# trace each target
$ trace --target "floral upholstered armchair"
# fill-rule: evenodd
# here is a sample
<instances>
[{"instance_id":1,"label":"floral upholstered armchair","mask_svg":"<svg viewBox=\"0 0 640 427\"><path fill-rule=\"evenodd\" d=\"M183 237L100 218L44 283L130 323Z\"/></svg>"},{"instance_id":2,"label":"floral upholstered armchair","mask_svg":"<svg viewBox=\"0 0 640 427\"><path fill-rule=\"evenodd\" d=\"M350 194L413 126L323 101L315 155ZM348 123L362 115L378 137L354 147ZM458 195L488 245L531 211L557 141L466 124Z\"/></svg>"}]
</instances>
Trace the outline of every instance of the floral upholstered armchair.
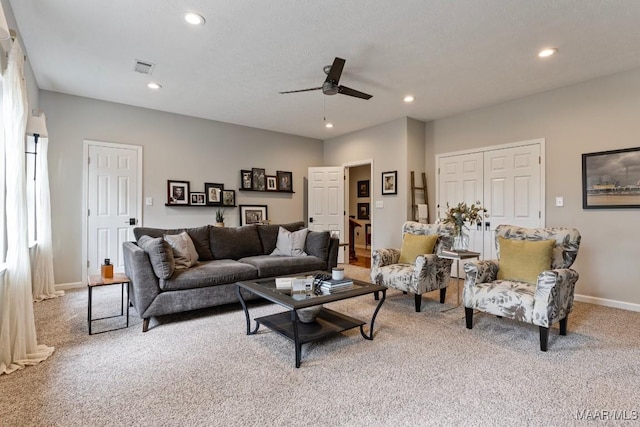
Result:
<instances>
[{"instance_id":1,"label":"floral upholstered armchair","mask_svg":"<svg viewBox=\"0 0 640 427\"><path fill-rule=\"evenodd\" d=\"M420 312L423 293L440 289L440 303L444 303L451 270L452 260L440 258L435 254L444 249L450 249L453 241L452 228L444 224L426 224L410 221L404 224L402 228L403 236L403 249L377 249L372 252L371 275L372 282L386 287L414 294L416 312ZM428 253L416 252L416 256L409 256L409 260L402 258L408 247L407 242L416 240L411 236L433 236L431 248Z\"/></svg>"},{"instance_id":2,"label":"floral upholstered armchair","mask_svg":"<svg viewBox=\"0 0 640 427\"><path fill-rule=\"evenodd\" d=\"M498 248L500 261L496 260L473 261L465 264L466 275L463 293L463 302L465 307L466 327L471 330L473 323L473 311L477 310L498 316L533 324L539 326L540 346L541 351L547 351L548 341L548 332L553 323L560 322L560 335L566 335L568 316L572 309L574 297L574 288L579 276L577 272L570 268L576 258L580 244L581 236L576 228L552 228L530 229L507 225L499 225L496 229L496 247ZM546 252L546 260L536 255L535 251ZM531 267L539 261L538 267Z\"/></svg>"}]
</instances>

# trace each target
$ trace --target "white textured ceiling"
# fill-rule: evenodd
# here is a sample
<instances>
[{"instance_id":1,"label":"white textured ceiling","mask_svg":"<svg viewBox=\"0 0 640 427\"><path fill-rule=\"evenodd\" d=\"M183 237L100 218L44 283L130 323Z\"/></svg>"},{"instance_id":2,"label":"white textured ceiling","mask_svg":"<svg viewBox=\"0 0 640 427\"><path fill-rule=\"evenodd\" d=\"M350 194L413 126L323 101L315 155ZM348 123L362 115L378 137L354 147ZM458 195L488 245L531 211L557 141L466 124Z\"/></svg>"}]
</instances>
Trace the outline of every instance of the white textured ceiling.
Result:
<instances>
[{"instance_id":1,"label":"white textured ceiling","mask_svg":"<svg viewBox=\"0 0 640 427\"><path fill-rule=\"evenodd\" d=\"M406 116L427 121L614 73L640 67L640 0L271 0L134 0L85 1L71 0L10 0L39 88L54 91L321 139L325 139ZM280 95L281 91L320 86L326 76L321 69L337 56L347 59L340 84L374 95L367 101L342 95L326 96L319 91ZM183 21L183 12L191 10L206 16L206 26L192 27ZM157 64L151 77L131 71L135 58ZM538 49L549 46L559 48L559 54L543 61L536 57ZM150 79L163 85L162 91L151 91L145 86ZM417 99L412 105L403 104L402 97L411 92ZM322 126L325 110L327 119L336 124L330 131Z\"/></svg>"}]
</instances>

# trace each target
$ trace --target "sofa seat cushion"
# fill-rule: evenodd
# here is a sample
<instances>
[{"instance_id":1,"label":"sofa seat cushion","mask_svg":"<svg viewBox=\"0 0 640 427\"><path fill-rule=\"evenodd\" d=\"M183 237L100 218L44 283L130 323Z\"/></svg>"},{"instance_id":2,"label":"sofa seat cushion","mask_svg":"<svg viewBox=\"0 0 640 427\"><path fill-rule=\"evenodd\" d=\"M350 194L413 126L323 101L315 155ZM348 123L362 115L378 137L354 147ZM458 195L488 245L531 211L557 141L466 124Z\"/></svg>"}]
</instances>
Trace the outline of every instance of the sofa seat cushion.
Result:
<instances>
[{"instance_id":1,"label":"sofa seat cushion","mask_svg":"<svg viewBox=\"0 0 640 427\"><path fill-rule=\"evenodd\" d=\"M247 225L240 227L210 227L210 241L211 251L214 259L218 260L225 259L237 260L241 258L264 254L256 225Z\"/></svg>"},{"instance_id":2,"label":"sofa seat cushion","mask_svg":"<svg viewBox=\"0 0 640 427\"><path fill-rule=\"evenodd\" d=\"M185 270L176 270L172 277L168 279L161 279L158 284L163 291L181 290L234 283L238 281L254 279L258 277L258 271L256 267L249 264L227 259L228 260L217 260L201 262L195 266Z\"/></svg>"},{"instance_id":3,"label":"sofa seat cushion","mask_svg":"<svg viewBox=\"0 0 640 427\"><path fill-rule=\"evenodd\" d=\"M263 255L261 256L247 257L239 260L239 262L254 266L258 270L258 274L260 278L294 274L316 270L327 270L327 265L326 261L314 256L297 257L289 256L281 256Z\"/></svg>"}]
</instances>

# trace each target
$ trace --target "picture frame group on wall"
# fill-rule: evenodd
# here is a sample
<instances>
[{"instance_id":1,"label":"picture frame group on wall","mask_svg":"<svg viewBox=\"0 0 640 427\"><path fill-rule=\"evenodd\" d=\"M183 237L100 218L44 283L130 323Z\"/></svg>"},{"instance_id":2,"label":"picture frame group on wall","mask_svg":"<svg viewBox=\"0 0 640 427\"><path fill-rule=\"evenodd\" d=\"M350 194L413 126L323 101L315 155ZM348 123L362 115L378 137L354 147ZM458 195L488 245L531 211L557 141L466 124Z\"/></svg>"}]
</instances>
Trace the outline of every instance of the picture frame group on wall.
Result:
<instances>
[{"instance_id":1,"label":"picture frame group on wall","mask_svg":"<svg viewBox=\"0 0 640 427\"><path fill-rule=\"evenodd\" d=\"M190 183L187 181L171 180L167 180L167 195L168 205L189 205Z\"/></svg>"},{"instance_id":2,"label":"picture frame group on wall","mask_svg":"<svg viewBox=\"0 0 640 427\"><path fill-rule=\"evenodd\" d=\"M197 206L205 206L206 204L206 200L205 193L203 192L191 192L190 195L190 205Z\"/></svg>"},{"instance_id":3,"label":"picture frame group on wall","mask_svg":"<svg viewBox=\"0 0 640 427\"><path fill-rule=\"evenodd\" d=\"M369 220L370 218L370 204L368 203L358 203L357 206L357 218L363 220Z\"/></svg>"},{"instance_id":4,"label":"picture frame group on wall","mask_svg":"<svg viewBox=\"0 0 640 427\"><path fill-rule=\"evenodd\" d=\"M277 181L277 176L268 176L270 175L266 176L266 191L277 191L277 185L278 179Z\"/></svg>"},{"instance_id":5,"label":"picture frame group on wall","mask_svg":"<svg viewBox=\"0 0 640 427\"><path fill-rule=\"evenodd\" d=\"M214 183L205 183L205 193L206 205L211 206L222 206L222 193L224 189L224 184Z\"/></svg>"},{"instance_id":6,"label":"picture frame group on wall","mask_svg":"<svg viewBox=\"0 0 640 427\"><path fill-rule=\"evenodd\" d=\"M260 224L264 223L268 221L267 212L267 205L240 205L240 224L241 226L253 224Z\"/></svg>"},{"instance_id":7,"label":"picture frame group on wall","mask_svg":"<svg viewBox=\"0 0 640 427\"><path fill-rule=\"evenodd\" d=\"M264 168L252 168L252 189L256 191L266 191L266 174Z\"/></svg>"},{"instance_id":8,"label":"picture frame group on wall","mask_svg":"<svg viewBox=\"0 0 640 427\"><path fill-rule=\"evenodd\" d=\"M582 154L582 189L583 209L615 209L640 208L640 147L631 148L597 152Z\"/></svg>"},{"instance_id":9,"label":"picture frame group on wall","mask_svg":"<svg viewBox=\"0 0 640 427\"><path fill-rule=\"evenodd\" d=\"M286 171L276 171L277 179L277 187L278 191L287 192L293 192L292 181L292 172Z\"/></svg>"},{"instance_id":10,"label":"picture frame group on wall","mask_svg":"<svg viewBox=\"0 0 640 427\"><path fill-rule=\"evenodd\" d=\"M223 190L222 193L222 205L225 206L235 206L235 190Z\"/></svg>"},{"instance_id":11,"label":"picture frame group on wall","mask_svg":"<svg viewBox=\"0 0 640 427\"><path fill-rule=\"evenodd\" d=\"M241 187L239 187L243 190L251 190L252 188L253 174L251 170L242 170L240 171L241 177Z\"/></svg>"},{"instance_id":12,"label":"picture frame group on wall","mask_svg":"<svg viewBox=\"0 0 640 427\"><path fill-rule=\"evenodd\" d=\"M370 196L369 187L370 181L368 180L359 180L361 181L357 181L357 197L360 198L366 198Z\"/></svg>"},{"instance_id":13,"label":"picture frame group on wall","mask_svg":"<svg viewBox=\"0 0 640 427\"><path fill-rule=\"evenodd\" d=\"M397 194L397 171L391 171L387 172L382 172L382 185L381 187L382 195L392 195Z\"/></svg>"}]
</instances>

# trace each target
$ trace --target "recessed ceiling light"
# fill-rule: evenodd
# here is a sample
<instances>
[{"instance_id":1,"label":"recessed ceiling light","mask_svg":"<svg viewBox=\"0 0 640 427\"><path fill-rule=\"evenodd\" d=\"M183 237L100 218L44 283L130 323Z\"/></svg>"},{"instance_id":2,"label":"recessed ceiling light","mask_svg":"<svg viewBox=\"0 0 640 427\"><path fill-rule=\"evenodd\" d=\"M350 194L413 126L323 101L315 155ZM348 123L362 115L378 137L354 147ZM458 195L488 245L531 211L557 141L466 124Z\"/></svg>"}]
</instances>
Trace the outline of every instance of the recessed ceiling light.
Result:
<instances>
[{"instance_id":1,"label":"recessed ceiling light","mask_svg":"<svg viewBox=\"0 0 640 427\"><path fill-rule=\"evenodd\" d=\"M408 95L403 98L404 102L409 103L414 101L415 99L415 97L411 95Z\"/></svg>"},{"instance_id":2,"label":"recessed ceiling light","mask_svg":"<svg viewBox=\"0 0 640 427\"><path fill-rule=\"evenodd\" d=\"M335 126L331 123L329 122L325 124L325 127L328 128L332 128Z\"/></svg>"},{"instance_id":3,"label":"recessed ceiling light","mask_svg":"<svg viewBox=\"0 0 640 427\"><path fill-rule=\"evenodd\" d=\"M192 25L202 25L206 22L204 17L201 15L194 12L186 12L184 16L185 21Z\"/></svg>"},{"instance_id":4,"label":"recessed ceiling light","mask_svg":"<svg viewBox=\"0 0 640 427\"><path fill-rule=\"evenodd\" d=\"M161 85L157 83L152 82L147 84L148 88L156 90L159 89L163 88L162 87Z\"/></svg>"},{"instance_id":5,"label":"recessed ceiling light","mask_svg":"<svg viewBox=\"0 0 640 427\"><path fill-rule=\"evenodd\" d=\"M543 58L551 56L558 52L558 49L554 48L547 48L542 50L538 53L539 58L540 57Z\"/></svg>"}]
</instances>

